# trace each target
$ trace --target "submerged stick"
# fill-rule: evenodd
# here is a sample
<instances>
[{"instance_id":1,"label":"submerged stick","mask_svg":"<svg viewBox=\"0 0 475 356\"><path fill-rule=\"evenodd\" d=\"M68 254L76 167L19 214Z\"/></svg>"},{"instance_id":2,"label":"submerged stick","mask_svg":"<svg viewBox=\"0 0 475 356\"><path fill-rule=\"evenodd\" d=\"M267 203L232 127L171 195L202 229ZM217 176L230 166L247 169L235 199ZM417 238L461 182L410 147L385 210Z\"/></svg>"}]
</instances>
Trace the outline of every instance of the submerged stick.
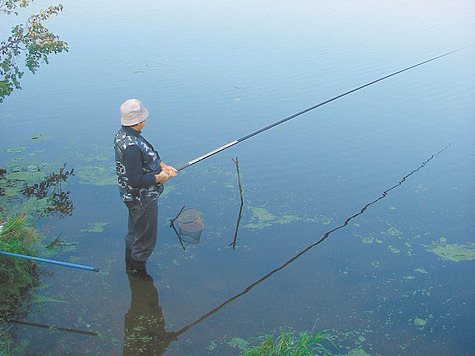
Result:
<instances>
[{"instance_id":1,"label":"submerged stick","mask_svg":"<svg viewBox=\"0 0 475 356\"><path fill-rule=\"evenodd\" d=\"M237 238L238 231L241 218L243 205L243 193L240 178L240 174L239 167L238 158L236 155L236 159L232 159L236 166L237 173L238 183L240 194L240 202L241 200L240 207L237 221L236 228L234 237L234 241L228 246L233 246L233 249L235 249Z\"/></svg>"},{"instance_id":2,"label":"submerged stick","mask_svg":"<svg viewBox=\"0 0 475 356\"><path fill-rule=\"evenodd\" d=\"M61 232L55 239L46 246L46 248L51 248L56 244L60 242L61 241L59 241L62 234Z\"/></svg>"}]
</instances>

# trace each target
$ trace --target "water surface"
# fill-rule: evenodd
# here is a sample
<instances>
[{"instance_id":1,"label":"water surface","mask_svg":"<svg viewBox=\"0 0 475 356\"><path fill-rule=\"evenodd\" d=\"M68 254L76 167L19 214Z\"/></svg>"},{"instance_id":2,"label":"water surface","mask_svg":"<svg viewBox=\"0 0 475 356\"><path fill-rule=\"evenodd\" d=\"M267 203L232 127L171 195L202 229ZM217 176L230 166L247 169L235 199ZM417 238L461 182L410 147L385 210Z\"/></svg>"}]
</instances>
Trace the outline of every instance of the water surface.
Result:
<instances>
[{"instance_id":1,"label":"water surface","mask_svg":"<svg viewBox=\"0 0 475 356\"><path fill-rule=\"evenodd\" d=\"M392 72L473 42L474 5L468 1L428 1L376 4L368 1L350 2L232 2L143 1L131 7L130 2L64 1L64 12L48 24L69 44L70 52L56 56L34 76L26 72L22 86L0 106L2 167L15 160L29 164L48 163L51 171L65 162L78 173L67 182L75 208L70 218L41 220L48 242L61 233L65 242L78 242L74 250L59 252L52 258L100 267L100 274L48 265L51 276L44 276L39 300L23 321L101 333L100 337L15 323L16 345L24 354L116 354L145 346L139 335L124 331L147 329L156 337L165 340L166 354L238 354L243 341L255 342L256 336L289 328L299 331L330 328L338 348L333 354L345 354L358 349L370 354L472 354L475 348L473 331L474 187L474 50L470 47L352 94L262 134L181 172L159 201L159 243L148 264L154 283L130 283L122 265L127 210L120 200L114 180L112 140L119 124L119 105L131 96L141 99L151 114L144 132L168 164L178 166L206 152L282 118ZM184 252L168 222L183 206L199 208L205 227L198 245L187 244ZM244 203L235 250L228 245L233 241L240 203L235 166L231 158L239 156ZM31 137L41 132L49 140L33 143ZM11 147L28 147L21 153L7 152ZM7 33L10 24L2 24L2 33ZM459 247L465 259L452 252ZM49 3L38 0L36 8ZM184 331L175 339L170 333Z\"/></svg>"}]
</instances>

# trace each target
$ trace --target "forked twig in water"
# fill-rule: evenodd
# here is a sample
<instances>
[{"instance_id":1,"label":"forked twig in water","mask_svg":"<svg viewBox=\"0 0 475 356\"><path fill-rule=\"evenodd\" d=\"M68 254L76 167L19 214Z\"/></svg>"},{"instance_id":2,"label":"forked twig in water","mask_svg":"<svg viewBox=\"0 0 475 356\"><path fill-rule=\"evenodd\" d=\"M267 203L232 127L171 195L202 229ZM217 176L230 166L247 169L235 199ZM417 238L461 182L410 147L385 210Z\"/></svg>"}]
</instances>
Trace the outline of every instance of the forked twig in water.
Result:
<instances>
[{"instance_id":1,"label":"forked twig in water","mask_svg":"<svg viewBox=\"0 0 475 356\"><path fill-rule=\"evenodd\" d=\"M232 159L236 166L237 173L238 183L240 194L240 200L241 202L237 221L235 233L233 242L229 244L229 246L233 245L233 249L235 249L237 238L238 231L241 218L243 205L243 193L241 184L239 166L238 158L236 155L236 159Z\"/></svg>"}]
</instances>

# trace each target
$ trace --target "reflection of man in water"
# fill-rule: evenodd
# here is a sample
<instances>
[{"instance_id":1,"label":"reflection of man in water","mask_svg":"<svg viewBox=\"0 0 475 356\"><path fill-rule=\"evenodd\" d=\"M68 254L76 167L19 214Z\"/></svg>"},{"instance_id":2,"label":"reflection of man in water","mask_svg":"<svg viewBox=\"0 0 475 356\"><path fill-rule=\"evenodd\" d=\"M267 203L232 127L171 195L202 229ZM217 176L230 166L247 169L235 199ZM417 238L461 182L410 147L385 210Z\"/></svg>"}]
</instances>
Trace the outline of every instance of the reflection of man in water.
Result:
<instances>
[{"instance_id":1,"label":"reflection of man in water","mask_svg":"<svg viewBox=\"0 0 475 356\"><path fill-rule=\"evenodd\" d=\"M154 281L150 278L141 278L129 273L128 276L131 292L131 302L130 307L124 318L124 342L123 355L160 355L164 353L171 341L175 340L175 333L171 332L166 332L164 319L161 306L159 305L158 292L154 285Z\"/></svg>"}]
</instances>

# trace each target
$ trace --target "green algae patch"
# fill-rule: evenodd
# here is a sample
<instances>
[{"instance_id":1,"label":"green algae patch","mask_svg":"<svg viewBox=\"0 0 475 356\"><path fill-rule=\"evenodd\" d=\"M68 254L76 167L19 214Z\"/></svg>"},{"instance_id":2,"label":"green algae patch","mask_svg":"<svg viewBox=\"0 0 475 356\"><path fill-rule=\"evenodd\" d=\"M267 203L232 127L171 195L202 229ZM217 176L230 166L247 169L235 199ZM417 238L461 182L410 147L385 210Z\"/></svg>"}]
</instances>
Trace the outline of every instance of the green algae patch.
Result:
<instances>
[{"instance_id":1,"label":"green algae patch","mask_svg":"<svg viewBox=\"0 0 475 356\"><path fill-rule=\"evenodd\" d=\"M81 184L89 184L98 186L113 185L117 185L117 178L115 168L111 166L84 166L77 169L77 175L79 178Z\"/></svg>"},{"instance_id":2,"label":"green algae patch","mask_svg":"<svg viewBox=\"0 0 475 356\"><path fill-rule=\"evenodd\" d=\"M421 327L426 325L427 324L427 320L425 319L420 318L416 317L414 320L414 325L419 326Z\"/></svg>"},{"instance_id":3,"label":"green algae patch","mask_svg":"<svg viewBox=\"0 0 475 356\"><path fill-rule=\"evenodd\" d=\"M18 147L10 148L6 149L6 152L11 153L20 153L28 149L26 148L28 147L23 146L22 147Z\"/></svg>"},{"instance_id":4,"label":"green algae patch","mask_svg":"<svg viewBox=\"0 0 475 356\"><path fill-rule=\"evenodd\" d=\"M113 185L117 185L117 180L114 157L111 148L92 144L85 147L79 147L75 145L67 149L71 152L66 152L75 166L76 174L79 178L79 183L100 186Z\"/></svg>"},{"instance_id":5,"label":"green algae patch","mask_svg":"<svg viewBox=\"0 0 475 356\"><path fill-rule=\"evenodd\" d=\"M228 344L232 347L235 348L239 348L240 350L244 350L249 346L249 342L246 340L241 338L235 337L231 339Z\"/></svg>"},{"instance_id":6,"label":"green algae patch","mask_svg":"<svg viewBox=\"0 0 475 356\"><path fill-rule=\"evenodd\" d=\"M369 356L370 354L363 350L364 349L359 348L355 348L351 350L347 353L347 356Z\"/></svg>"},{"instance_id":7,"label":"green algae patch","mask_svg":"<svg viewBox=\"0 0 475 356\"><path fill-rule=\"evenodd\" d=\"M387 234L388 234L392 236L402 236L402 232L393 227L391 227L387 230Z\"/></svg>"},{"instance_id":8,"label":"green algae patch","mask_svg":"<svg viewBox=\"0 0 475 356\"><path fill-rule=\"evenodd\" d=\"M357 234L353 234L356 236L360 238L363 243L368 244L376 243L381 244L383 241L374 237L375 236L364 236Z\"/></svg>"},{"instance_id":9,"label":"green algae patch","mask_svg":"<svg viewBox=\"0 0 475 356\"><path fill-rule=\"evenodd\" d=\"M44 135L40 133L41 134L37 134L31 137L30 139L35 142L43 142L49 140L49 137L45 136Z\"/></svg>"},{"instance_id":10,"label":"green algae patch","mask_svg":"<svg viewBox=\"0 0 475 356\"><path fill-rule=\"evenodd\" d=\"M175 190L176 190L175 186L171 185L165 185L164 188L164 190L160 196L162 199L167 198L169 194ZM116 181L117 183L117 180Z\"/></svg>"},{"instance_id":11,"label":"green algae patch","mask_svg":"<svg viewBox=\"0 0 475 356\"><path fill-rule=\"evenodd\" d=\"M212 351L216 349L217 347L217 345L216 341L212 340L211 339L209 346L206 348L210 351Z\"/></svg>"},{"instance_id":12,"label":"green algae patch","mask_svg":"<svg viewBox=\"0 0 475 356\"><path fill-rule=\"evenodd\" d=\"M249 207L253 215L251 219L251 222L243 226L244 228L257 229L262 229L266 227L270 227L275 221L278 218L270 212L264 208L260 207Z\"/></svg>"},{"instance_id":13,"label":"green algae patch","mask_svg":"<svg viewBox=\"0 0 475 356\"><path fill-rule=\"evenodd\" d=\"M252 214L251 221L247 224L242 227L251 229L258 230L269 227L275 224L288 224L296 221L300 219L298 216L292 215L283 215L279 217L275 215L266 209L262 207L250 207Z\"/></svg>"},{"instance_id":14,"label":"green algae patch","mask_svg":"<svg viewBox=\"0 0 475 356\"><path fill-rule=\"evenodd\" d=\"M475 249L471 242L464 245L462 244L451 244L447 243L447 239L445 237L441 237L438 242L433 242L432 245L428 247L426 246L427 251L431 252L435 254L441 258L445 260L449 260L455 262L466 260L475 260Z\"/></svg>"},{"instance_id":15,"label":"green algae patch","mask_svg":"<svg viewBox=\"0 0 475 356\"><path fill-rule=\"evenodd\" d=\"M104 226L108 225L110 223L108 222L102 222L101 221L97 222L89 223L89 227L86 229L82 229L79 231L84 232L91 232L96 233L103 232L104 230Z\"/></svg>"},{"instance_id":16,"label":"green algae patch","mask_svg":"<svg viewBox=\"0 0 475 356\"><path fill-rule=\"evenodd\" d=\"M42 295L35 295L32 300L32 304L49 303L66 303L66 301L49 297Z\"/></svg>"},{"instance_id":17,"label":"green algae patch","mask_svg":"<svg viewBox=\"0 0 475 356\"><path fill-rule=\"evenodd\" d=\"M421 267L416 269L413 271L420 273L425 274L429 273L423 268Z\"/></svg>"},{"instance_id":18,"label":"green algae patch","mask_svg":"<svg viewBox=\"0 0 475 356\"><path fill-rule=\"evenodd\" d=\"M389 251L393 253L400 253L400 250L393 246L394 245L389 245L388 248Z\"/></svg>"}]
</instances>

